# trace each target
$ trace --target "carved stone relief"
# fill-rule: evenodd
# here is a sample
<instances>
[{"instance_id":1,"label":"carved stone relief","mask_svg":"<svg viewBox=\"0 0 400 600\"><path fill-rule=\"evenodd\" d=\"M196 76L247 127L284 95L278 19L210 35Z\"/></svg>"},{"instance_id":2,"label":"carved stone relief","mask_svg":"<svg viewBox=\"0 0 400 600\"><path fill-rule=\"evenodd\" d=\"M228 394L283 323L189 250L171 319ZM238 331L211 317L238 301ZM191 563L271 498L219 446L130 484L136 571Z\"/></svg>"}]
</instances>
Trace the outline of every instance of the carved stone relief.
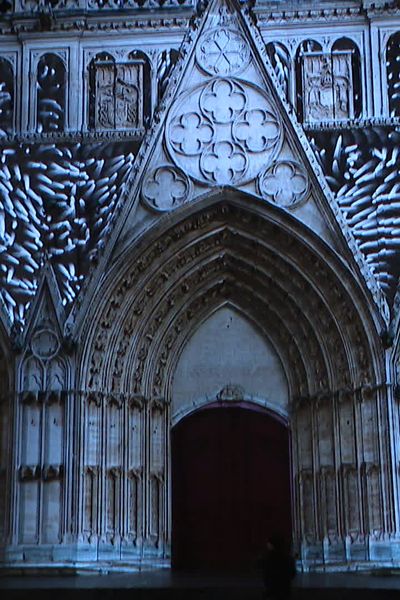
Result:
<instances>
[{"instance_id":1,"label":"carved stone relief","mask_svg":"<svg viewBox=\"0 0 400 600\"><path fill-rule=\"evenodd\" d=\"M203 35L202 39L196 50L196 55L197 61L201 68L211 75L216 75L227 76L237 74L245 68L248 64L250 56L249 46L240 33L236 30L224 26L209 31Z\"/></svg>"},{"instance_id":2,"label":"carved stone relief","mask_svg":"<svg viewBox=\"0 0 400 600\"><path fill-rule=\"evenodd\" d=\"M143 125L143 61L133 60L118 63L110 59L108 60L95 60L93 66L95 73L94 125L96 130L121 129L141 129Z\"/></svg>"},{"instance_id":3,"label":"carved stone relief","mask_svg":"<svg viewBox=\"0 0 400 600\"><path fill-rule=\"evenodd\" d=\"M259 176L258 185L260 193L263 197L280 206L287 208L293 208L299 205L302 201L306 199L309 191L309 179L307 173L300 164L293 161L285 160L281 160L276 162Z\"/></svg>"},{"instance_id":4,"label":"carved stone relief","mask_svg":"<svg viewBox=\"0 0 400 600\"><path fill-rule=\"evenodd\" d=\"M336 120L354 118L353 90L351 56L351 51L337 51L330 54L326 54L319 52L303 53L302 60L303 94L304 120L308 122L318 122L326 120Z\"/></svg>"},{"instance_id":5,"label":"carved stone relief","mask_svg":"<svg viewBox=\"0 0 400 600\"><path fill-rule=\"evenodd\" d=\"M167 211L178 207L182 204L190 199L191 186L188 178L182 170L176 167L167 165L162 165L153 170L145 180L142 187L142 195L147 205L154 209L161 211Z\"/></svg>"}]
</instances>

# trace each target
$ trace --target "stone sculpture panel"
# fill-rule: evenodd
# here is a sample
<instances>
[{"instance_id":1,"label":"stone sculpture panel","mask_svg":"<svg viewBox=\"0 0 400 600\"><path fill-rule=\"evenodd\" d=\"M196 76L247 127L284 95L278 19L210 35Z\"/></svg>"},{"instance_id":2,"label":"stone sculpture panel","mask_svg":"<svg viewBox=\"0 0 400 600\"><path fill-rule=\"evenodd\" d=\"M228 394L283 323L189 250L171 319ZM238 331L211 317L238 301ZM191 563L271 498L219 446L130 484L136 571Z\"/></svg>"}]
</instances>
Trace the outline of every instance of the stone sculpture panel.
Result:
<instances>
[{"instance_id":1,"label":"stone sculpture panel","mask_svg":"<svg viewBox=\"0 0 400 600\"><path fill-rule=\"evenodd\" d=\"M328 120L340 120L354 118L354 110L351 55L351 51L338 51L328 54L319 52L305 53L302 58L303 98L304 120L308 122L318 122Z\"/></svg>"},{"instance_id":2,"label":"stone sculpture panel","mask_svg":"<svg viewBox=\"0 0 400 600\"><path fill-rule=\"evenodd\" d=\"M131 61L120 63L109 60L95 61L95 101L94 106L95 113L94 120L95 130L122 129L141 129L143 125L143 61Z\"/></svg>"}]
</instances>

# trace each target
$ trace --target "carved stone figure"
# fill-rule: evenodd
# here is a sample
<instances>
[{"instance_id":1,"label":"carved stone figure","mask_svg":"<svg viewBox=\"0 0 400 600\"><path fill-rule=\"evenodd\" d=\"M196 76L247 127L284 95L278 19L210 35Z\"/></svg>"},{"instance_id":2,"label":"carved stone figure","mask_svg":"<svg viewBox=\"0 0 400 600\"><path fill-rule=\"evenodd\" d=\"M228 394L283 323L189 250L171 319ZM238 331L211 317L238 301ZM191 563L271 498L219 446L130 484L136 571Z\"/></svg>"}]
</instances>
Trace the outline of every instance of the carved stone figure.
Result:
<instances>
[{"instance_id":1,"label":"carved stone figure","mask_svg":"<svg viewBox=\"0 0 400 600\"><path fill-rule=\"evenodd\" d=\"M304 120L311 122L317 122L327 120L338 120L352 118L354 113L353 99L351 61L351 52L336 52L329 54L315 52L304 54L302 58Z\"/></svg>"},{"instance_id":2,"label":"carved stone figure","mask_svg":"<svg viewBox=\"0 0 400 600\"><path fill-rule=\"evenodd\" d=\"M140 129L143 125L143 63L136 61L132 61L125 63L116 63L108 59L107 61L96 61L95 66L95 126L96 130L109 129Z\"/></svg>"}]
</instances>

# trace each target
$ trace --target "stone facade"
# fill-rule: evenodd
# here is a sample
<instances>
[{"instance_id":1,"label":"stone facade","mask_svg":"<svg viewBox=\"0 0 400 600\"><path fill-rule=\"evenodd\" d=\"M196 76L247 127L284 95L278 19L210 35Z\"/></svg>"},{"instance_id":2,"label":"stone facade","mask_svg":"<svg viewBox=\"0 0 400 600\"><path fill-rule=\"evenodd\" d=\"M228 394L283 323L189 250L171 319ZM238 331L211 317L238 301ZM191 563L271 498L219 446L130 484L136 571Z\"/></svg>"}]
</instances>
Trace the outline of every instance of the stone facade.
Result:
<instances>
[{"instance_id":1,"label":"stone facade","mask_svg":"<svg viewBox=\"0 0 400 600\"><path fill-rule=\"evenodd\" d=\"M300 569L334 570L400 566L399 307L398 280L400 272L399 70L400 12L396 2L311 1L238 3L233 0L213 0L206 6L182 2L64 0L52 2L9 1L2 4L0 61L0 559L2 568L137 569L171 564L171 428L196 409L212 403L244 401L266 407L286 422L291 434L293 543Z\"/></svg>"}]
</instances>

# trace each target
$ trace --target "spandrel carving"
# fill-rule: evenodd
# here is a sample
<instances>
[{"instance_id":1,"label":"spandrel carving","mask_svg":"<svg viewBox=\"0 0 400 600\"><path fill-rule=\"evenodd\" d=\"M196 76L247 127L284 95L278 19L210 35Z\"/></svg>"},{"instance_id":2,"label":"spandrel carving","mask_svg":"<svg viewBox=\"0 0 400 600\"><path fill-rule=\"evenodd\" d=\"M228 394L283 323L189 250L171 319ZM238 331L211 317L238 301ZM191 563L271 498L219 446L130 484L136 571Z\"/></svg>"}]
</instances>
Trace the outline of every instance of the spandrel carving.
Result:
<instances>
[{"instance_id":1,"label":"spandrel carving","mask_svg":"<svg viewBox=\"0 0 400 600\"><path fill-rule=\"evenodd\" d=\"M278 161L260 175L258 184L261 195L270 201L275 203L280 206L288 208L294 208L307 198L309 190L309 179L307 174L303 167L298 163L293 161Z\"/></svg>"},{"instance_id":2,"label":"spandrel carving","mask_svg":"<svg viewBox=\"0 0 400 600\"><path fill-rule=\"evenodd\" d=\"M42 133L62 131L65 125L65 118L66 72L64 63L59 56L51 53L43 55L38 64L37 71L37 132Z\"/></svg>"},{"instance_id":3,"label":"spandrel carving","mask_svg":"<svg viewBox=\"0 0 400 600\"><path fill-rule=\"evenodd\" d=\"M212 75L220 75L224 76L236 74L243 70L248 64L250 56L249 46L241 34L237 31L226 26L222 26L206 33L197 47L196 52L197 62L204 71Z\"/></svg>"},{"instance_id":4,"label":"spandrel carving","mask_svg":"<svg viewBox=\"0 0 400 600\"><path fill-rule=\"evenodd\" d=\"M150 207L160 211L169 210L176 208L189 199L191 188L189 180L183 171L172 166L165 165L157 168L147 177L143 185L142 192L143 198Z\"/></svg>"}]
</instances>

